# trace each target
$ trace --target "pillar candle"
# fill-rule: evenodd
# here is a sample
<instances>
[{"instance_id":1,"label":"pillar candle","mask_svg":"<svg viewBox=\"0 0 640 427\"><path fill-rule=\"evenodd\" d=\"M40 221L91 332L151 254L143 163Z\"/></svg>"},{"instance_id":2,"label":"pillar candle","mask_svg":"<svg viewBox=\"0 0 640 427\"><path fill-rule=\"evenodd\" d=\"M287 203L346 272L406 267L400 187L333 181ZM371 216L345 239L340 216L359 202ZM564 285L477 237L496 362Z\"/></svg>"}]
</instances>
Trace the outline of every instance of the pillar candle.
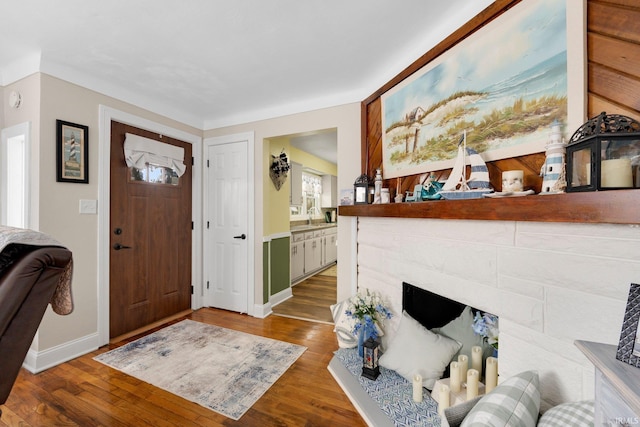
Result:
<instances>
[{"instance_id":1,"label":"pillar candle","mask_svg":"<svg viewBox=\"0 0 640 427\"><path fill-rule=\"evenodd\" d=\"M460 371L460 376L461 382L465 380L467 376L468 364L468 356L462 354L458 356L458 364Z\"/></svg>"},{"instance_id":2,"label":"pillar candle","mask_svg":"<svg viewBox=\"0 0 640 427\"><path fill-rule=\"evenodd\" d=\"M480 378L482 375L482 366L483 352L482 347L478 346L473 346L471 350L471 357L472 361L471 365L472 369L474 369L478 371Z\"/></svg>"},{"instance_id":3,"label":"pillar candle","mask_svg":"<svg viewBox=\"0 0 640 427\"><path fill-rule=\"evenodd\" d=\"M498 359L493 357L488 357L486 360L486 380L485 378L486 393L488 393L492 390L497 386L498 372Z\"/></svg>"},{"instance_id":4,"label":"pillar candle","mask_svg":"<svg viewBox=\"0 0 640 427\"><path fill-rule=\"evenodd\" d=\"M445 384L441 384L438 396L438 410L441 415L443 415L445 410L450 406L450 388Z\"/></svg>"},{"instance_id":5,"label":"pillar candle","mask_svg":"<svg viewBox=\"0 0 640 427\"><path fill-rule=\"evenodd\" d=\"M460 374L460 370L457 362L453 361L450 365L450 387L451 391L455 393L460 392L461 381Z\"/></svg>"},{"instance_id":6,"label":"pillar candle","mask_svg":"<svg viewBox=\"0 0 640 427\"><path fill-rule=\"evenodd\" d=\"M467 373L467 400L470 400L478 396L479 382L479 374L477 370L473 369L469 369Z\"/></svg>"},{"instance_id":7,"label":"pillar candle","mask_svg":"<svg viewBox=\"0 0 640 427\"><path fill-rule=\"evenodd\" d=\"M502 172L502 192L519 192L523 191L523 170L513 170L511 171L506 171Z\"/></svg>"},{"instance_id":8,"label":"pillar candle","mask_svg":"<svg viewBox=\"0 0 640 427\"><path fill-rule=\"evenodd\" d=\"M602 160L601 165L601 187L606 188L613 188L617 187L628 188L633 187L633 182L631 164L631 159L627 158L620 159L616 159Z\"/></svg>"},{"instance_id":9,"label":"pillar candle","mask_svg":"<svg viewBox=\"0 0 640 427\"><path fill-rule=\"evenodd\" d=\"M423 388L422 377L418 374L417 374L413 376L413 400L416 402L422 402L423 398Z\"/></svg>"}]
</instances>

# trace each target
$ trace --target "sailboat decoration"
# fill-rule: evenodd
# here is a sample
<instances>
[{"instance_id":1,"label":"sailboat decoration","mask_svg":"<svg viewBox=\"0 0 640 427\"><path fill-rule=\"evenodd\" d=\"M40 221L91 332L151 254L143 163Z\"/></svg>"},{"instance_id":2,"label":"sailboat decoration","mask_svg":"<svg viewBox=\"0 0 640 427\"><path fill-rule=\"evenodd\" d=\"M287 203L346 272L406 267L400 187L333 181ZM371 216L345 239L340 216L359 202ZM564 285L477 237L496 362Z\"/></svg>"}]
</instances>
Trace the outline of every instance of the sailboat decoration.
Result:
<instances>
[{"instance_id":1,"label":"sailboat decoration","mask_svg":"<svg viewBox=\"0 0 640 427\"><path fill-rule=\"evenodd\" d=\"M458 152L454 166L450 175L443 187L438 193L446 200L453 200L482 198L484 194L493 192L489 179L489 175L487 167L485 163L477 151L466 146L466 130L465 130L458 144ZM466 157L468 154L471 164L471 172L468 180L466 177Z\"/></svg>"}]
</instances>

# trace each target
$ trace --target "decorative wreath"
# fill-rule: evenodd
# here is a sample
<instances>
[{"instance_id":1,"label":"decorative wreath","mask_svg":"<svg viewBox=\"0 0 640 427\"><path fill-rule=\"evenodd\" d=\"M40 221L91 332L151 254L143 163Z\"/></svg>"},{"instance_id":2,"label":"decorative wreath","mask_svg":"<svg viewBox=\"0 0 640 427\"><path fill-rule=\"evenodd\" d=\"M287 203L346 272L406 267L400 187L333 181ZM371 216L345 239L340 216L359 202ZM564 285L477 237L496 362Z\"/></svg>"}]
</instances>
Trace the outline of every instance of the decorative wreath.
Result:
<instances>
[{"instance_id":1,"label":"decorative wreath","mask_svg":"<svg viewBox=\"0 0 640 427\"><path fill-rule=\"evenodd\" d=\"M272 182L278 192L286 180L288 172L290 168L287 157L286 153L283 152L278 156L271 155L272 161L269 172Z\"/></svg>"}]
</instances>

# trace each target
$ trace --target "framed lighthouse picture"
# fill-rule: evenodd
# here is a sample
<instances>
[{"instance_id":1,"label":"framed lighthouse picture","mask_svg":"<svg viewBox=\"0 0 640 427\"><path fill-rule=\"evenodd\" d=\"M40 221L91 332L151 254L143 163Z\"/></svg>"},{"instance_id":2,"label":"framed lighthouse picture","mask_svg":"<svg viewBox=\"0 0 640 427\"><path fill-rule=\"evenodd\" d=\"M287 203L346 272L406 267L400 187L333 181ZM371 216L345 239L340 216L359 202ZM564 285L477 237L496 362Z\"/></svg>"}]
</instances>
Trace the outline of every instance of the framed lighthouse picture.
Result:
<instances>
[{"instance_id":1,"label":"framed lighthouse picture","mask_svg":"<svg viewBox=\"0 0 640 427\"><path fill-rule=\"evenodd\" d=\"M57 165L57 182L89 183L88 166L88 127L83 125L76 124L60 120L56 120L57 137L56 140L57 145L56 149Z\"/></svg>"}]
</instances>

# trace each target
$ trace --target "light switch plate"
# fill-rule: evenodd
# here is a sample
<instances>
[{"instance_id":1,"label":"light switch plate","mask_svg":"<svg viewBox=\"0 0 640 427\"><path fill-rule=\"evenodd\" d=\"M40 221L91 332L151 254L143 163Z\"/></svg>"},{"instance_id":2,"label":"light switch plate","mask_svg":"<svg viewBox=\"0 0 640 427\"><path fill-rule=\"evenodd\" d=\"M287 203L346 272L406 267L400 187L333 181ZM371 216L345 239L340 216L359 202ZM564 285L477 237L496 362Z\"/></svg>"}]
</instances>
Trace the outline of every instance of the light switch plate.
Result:
<instances>
[{"instance_id":1,"label":"light switch plate","mask_svg":"<svg viewBox=\"0 0 640 427\"><path fill-rule=\"evenodd\" d=\"M97 214L97 200L93 200L81 199L79 203L79 210L80 214Z\"/></svg>"}]
</instances>

